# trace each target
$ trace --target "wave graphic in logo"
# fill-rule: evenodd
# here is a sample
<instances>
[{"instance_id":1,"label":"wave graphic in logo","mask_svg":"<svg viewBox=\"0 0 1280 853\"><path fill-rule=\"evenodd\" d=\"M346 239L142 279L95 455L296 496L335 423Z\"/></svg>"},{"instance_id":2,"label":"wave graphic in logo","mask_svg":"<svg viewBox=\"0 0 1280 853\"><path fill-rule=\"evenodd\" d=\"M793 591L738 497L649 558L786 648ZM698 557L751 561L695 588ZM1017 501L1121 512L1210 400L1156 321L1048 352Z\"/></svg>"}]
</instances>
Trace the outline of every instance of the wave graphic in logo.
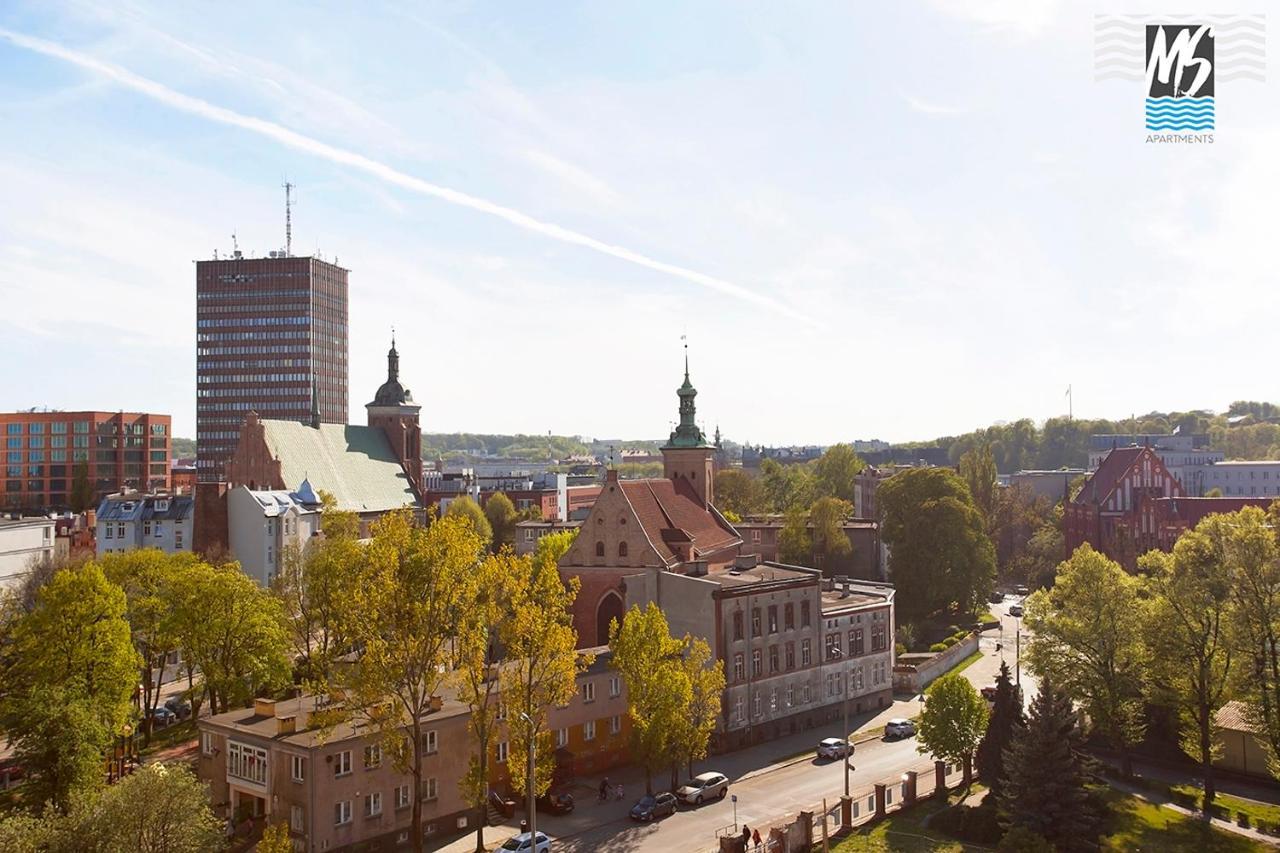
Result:
<instances>
[{"instance_id":1,"label":"wave graphic in logo","mask_svg":"<svg viewBox=\"0 0 1280 853\"><path fill-rule=\"evenodd\" d=\"M1146 130L1179 131L1205 131L1214 129L1214 97L1189 98L1185 97L1148 97L1145 102Z\"/></svg>"}]
</instances>

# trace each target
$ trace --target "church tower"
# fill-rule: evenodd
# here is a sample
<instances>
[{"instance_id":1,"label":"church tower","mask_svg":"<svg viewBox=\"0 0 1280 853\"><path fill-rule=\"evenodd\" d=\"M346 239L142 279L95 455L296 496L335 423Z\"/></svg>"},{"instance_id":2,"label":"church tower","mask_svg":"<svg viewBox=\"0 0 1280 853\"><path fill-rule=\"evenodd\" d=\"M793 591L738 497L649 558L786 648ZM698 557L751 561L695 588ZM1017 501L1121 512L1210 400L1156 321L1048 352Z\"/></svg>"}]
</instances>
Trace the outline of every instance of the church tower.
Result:
<instances>
[{"instance_id":1,"label":"church tower","mask_svg":"<svg viewBox=\"0 0 1280 853\"><path fill-rule=\"evenodd\" d=\"M377 391L374 400L366 405L368 426L381 428L405 470L414 491L420 496L423 491L423 465L421 457L421 432L419 420L420 406L414 403L410 391L399 383L399 358L393 333L391 347L388 353L388 379Z\"/></svg>"},{"instance_id":2,"label":"church tower","mask_svg":"<svg viewBox=\"0 0 1280 853\"><path fill-rule=\"evenodd\" d=\"M684 382L678 390L680 422L661 450L664 460L664 477L676 482L686 481L703 505L710 506L714 496L714 464L715 448L708 444L704 435L696 423L696 412L695 399L697 392L690 382L686 344Z\"/></svg>"}]
</instances>

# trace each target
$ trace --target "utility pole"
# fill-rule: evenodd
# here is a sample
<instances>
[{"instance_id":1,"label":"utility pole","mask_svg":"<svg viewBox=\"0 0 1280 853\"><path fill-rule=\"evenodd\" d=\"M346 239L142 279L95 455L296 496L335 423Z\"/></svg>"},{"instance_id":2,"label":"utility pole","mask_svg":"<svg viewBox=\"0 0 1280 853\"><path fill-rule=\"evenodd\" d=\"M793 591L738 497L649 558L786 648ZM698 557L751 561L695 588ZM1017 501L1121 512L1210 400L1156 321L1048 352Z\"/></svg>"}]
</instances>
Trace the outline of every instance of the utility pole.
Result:
<instances>
[{"instance_id":1,"label":"utility pole","mask_svg":"<svg viewBox=\"0 0 1280 853\"><path fill-rule=\"evenodd\" d=\"M845 671L845 684L843 708L843 722L844 746L842 755L844 766L844 798L850 798L850 768L849 755L850 751L848 714L849 708L849 672Z\"/></svg>"},{"instance_id":2,"label":"utility pole","mask_svg":"<svg viewBox=\"0 0 1280 853\"><path fill-rule=\"evenodd\" d=\"M532 852L537 850L535 786L535 765L536 735L534 721L526 714L520 711L520 715L528 725L528 756L527 779L527 808L529 820L530 848Z\"/></svg>"},{"instance_id":3,"label":"utility pole","mask_svg":"<svg viewBox=\"0 0 1280 853\"><path fill-rule=\"evenodd\" d=\"M1015 660L1015 684L1020 690L1020 621L1015 626L1016 655Z\"/></svg>"}]
</instances>

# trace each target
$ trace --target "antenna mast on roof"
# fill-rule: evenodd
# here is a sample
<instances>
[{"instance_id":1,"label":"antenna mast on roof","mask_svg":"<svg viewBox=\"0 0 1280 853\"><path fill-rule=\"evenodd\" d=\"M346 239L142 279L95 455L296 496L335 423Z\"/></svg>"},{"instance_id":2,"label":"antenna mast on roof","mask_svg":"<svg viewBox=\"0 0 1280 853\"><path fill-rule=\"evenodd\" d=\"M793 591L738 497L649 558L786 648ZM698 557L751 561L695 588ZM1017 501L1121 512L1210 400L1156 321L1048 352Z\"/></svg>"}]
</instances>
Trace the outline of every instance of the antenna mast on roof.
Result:
<instances>
[{"instance_id":1,"label":"antenna mast on roof","mask_svg":"<svg viewBox=\"0 0 1280 853\"><path fill-rule=\"evenodd\" d=\"M291 192L294 187L292 183L286 181L283 185L286 192L286 238L285 253L287 257L291 255Z\"/></svg>"}]
</instances>

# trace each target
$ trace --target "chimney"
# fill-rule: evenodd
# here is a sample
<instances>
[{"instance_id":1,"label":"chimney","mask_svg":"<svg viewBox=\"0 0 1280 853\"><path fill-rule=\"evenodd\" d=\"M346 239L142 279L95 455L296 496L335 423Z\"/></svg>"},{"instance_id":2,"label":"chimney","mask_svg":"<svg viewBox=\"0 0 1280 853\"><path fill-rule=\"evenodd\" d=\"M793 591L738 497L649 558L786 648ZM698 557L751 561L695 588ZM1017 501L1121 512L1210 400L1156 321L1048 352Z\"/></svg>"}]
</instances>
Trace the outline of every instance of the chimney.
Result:
<instances>
[{"instance_id":1,"label":"chimney","mask_svg":"<svg viewBox=\"0 0 1280 853\"><path fill-rule=\"evenodd\" d=\"M614 468L608 468L606 472L606 483L614 483L618 482L618 471Z\"/></svg>"},{"instance_id":2,"label":"chimney","mask_svg":"<svg viewBox=\"0 0 1280 853\"><path fill-rule=\"evenodd\" d=\"M255 698L254 703L254 714L260 716L274 716L275 704L275 700L264 698Z\"/></svg>"}]
</instances>

